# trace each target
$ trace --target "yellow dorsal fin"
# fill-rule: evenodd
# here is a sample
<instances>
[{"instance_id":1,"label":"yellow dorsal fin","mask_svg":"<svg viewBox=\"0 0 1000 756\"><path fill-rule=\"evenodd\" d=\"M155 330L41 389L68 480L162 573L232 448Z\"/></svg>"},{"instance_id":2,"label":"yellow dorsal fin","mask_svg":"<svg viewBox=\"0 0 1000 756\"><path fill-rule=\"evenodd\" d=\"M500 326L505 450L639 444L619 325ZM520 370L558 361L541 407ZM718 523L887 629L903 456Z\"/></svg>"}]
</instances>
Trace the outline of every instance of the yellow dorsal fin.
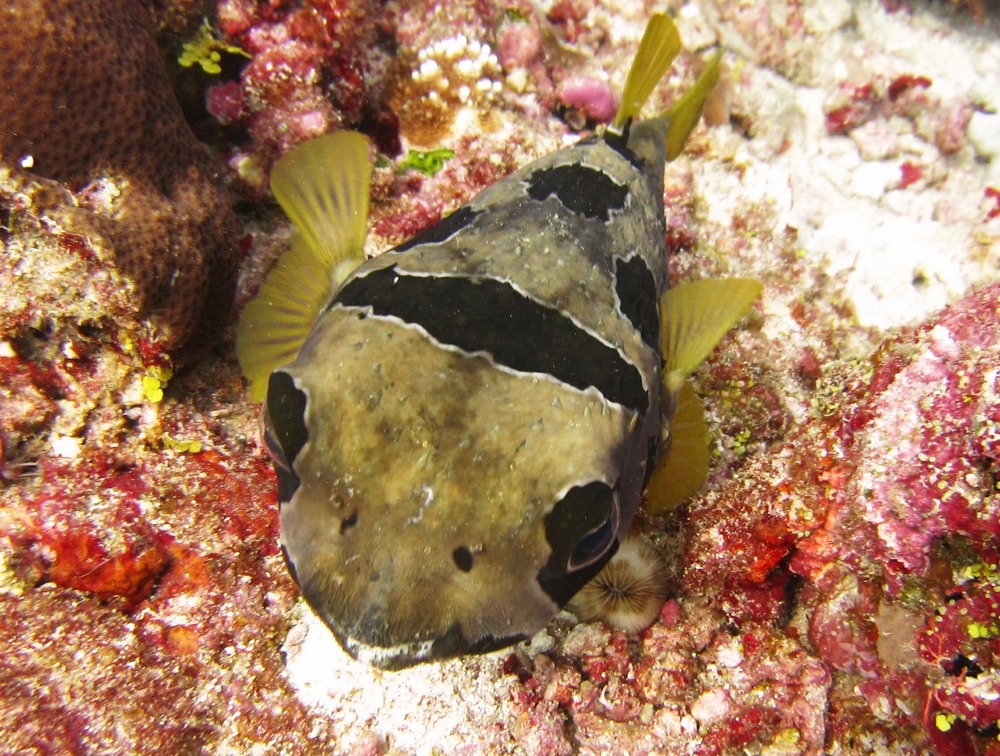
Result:
<instances>
[{"instance_id":1,"label":"yellow dorsal fin","mask_svg":"<svg viewBox=\"0 0 1000 756\"><path fill-rule=\"evenodd\" d=\"M237 332L236 352L244 375L250 382L250 396L253 401L263 401L269 376L274 369L294 359L330 295L362 260L367 221L371 167L368 140L359 133L340 131L303 143L279 160L272 171L271 187L278 201L297 229L291 248L281 258L269 274L257 295L244 309Z\"/></svg>"},{"instance_id":2,"label":"yellow dorsal fin","mask_svg":"<svg viewBox=\"0 0 1000 756\"><path fill-rule=\"evenodd\" d=\"M616 133L622 133L629 121L636 117L650 95L665 73L681 48L679 32L670 17L665 14L654 14L648 23L628 75L620 106L610 129Z\"/></svg>"},{"instance_id":3,"label":"yellow dorsal fin","mask_svg":"<svg viewBox=\"0 0 1000 756\"><path fill-rule=\"evenodd\" d=\"M702 114L704 103L715 87L719 79L722 50L715 53L694 85L664 114L669 123L668 127L666 157L667 161L672 161L680 154L688 137L697 124Z\"/></svg>"},{"instance_id":4,"label":"yellow dorsal fin","mask_svg":"<svg viewBox=\"0 0 1000 756\"><path fill-rule=\"evenodd\" d=\"M666 362L664 373L664 384L670 394L679 391L686 377L706 358L728 330L744 315L763 290L758 280L731 278L727 279L708 279L684 283L669 290L662 299L661 309L664 358Z\"/></svg>"},{"instance_id":5,"label":"yellow dorsal fin","mask_svg":"<svg viewBox=\"0 0 1000 756\"><path fill-rule=\"evenodd\" d=\"M698 492L703 486L708 477L710 460L707 442L708 429L702 404L688 381L684 381L677 398L676 408L670 426L671 445L669 451L658 459L647 488L647 512L655 515L673 507Z\"/></svg>"}]
</instances>

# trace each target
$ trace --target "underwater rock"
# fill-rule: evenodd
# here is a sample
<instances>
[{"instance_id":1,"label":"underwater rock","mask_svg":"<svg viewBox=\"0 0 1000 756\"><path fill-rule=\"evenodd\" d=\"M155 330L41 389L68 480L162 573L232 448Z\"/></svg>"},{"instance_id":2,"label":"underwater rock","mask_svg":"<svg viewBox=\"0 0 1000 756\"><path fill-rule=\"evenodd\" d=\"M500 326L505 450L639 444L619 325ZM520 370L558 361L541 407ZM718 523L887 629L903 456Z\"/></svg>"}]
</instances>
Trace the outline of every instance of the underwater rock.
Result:
<instances>
[{"instance_id":1,"label":"underwater rock","mask_svg":"<svg viewBox=\"0 0 1000 756\"><path fill-rule=\"evenodd\" d=\"M0 10L0 74L8 94L0 118L0 201L9 233L3 234L6 253L0 265L3 300L0 333L8 335L27 327L46 327L53 322L86 323L131 332L131 337L156 342L182 364L207 351L229 311L238 257L233 216L207 153L194 137L171 90L144 6L137 0L105 0L89 3L19 0Z\"/></svg>"},{"instance_id":2,"label":"underwater rock","mask_svg":"<svg viewBox=\"0 0 1000 756\"><path fill-rule=\"evenodd\" d=\"M222 39L244 51L248 58L236 82L217 84L206 92L209 112L223 123L234 122L248 129L250 140L231 151L229 163L242 187L255 200L267 195L267 173L274 160L300 142L342 127L353 127L368 133L381 151L393 157L400 151L397 121L383 100L384 78L395 47L395 11L386 12L373 0L307 0L302 3L263 3L250 0L221 0L217 5L217 23Z\"/></svg>"},{"instance_id":3,"label":"underwater rock","mask_svg":"<svg viewBox=\"0 0 1000 756\"><path fill-rule=\"evenodd\" d=\"M1000 365L1000 285L993 285L960 301L910 335L885 343L876 355L870 379L858 394L845 391L842 422L837 431L844 459L842 473L828 482L840 500L820 531L800 545L792 568L814 579L823 570L822 565L838 557L866 571L878 567L892 596L903 589L907 575L927 576L935 538L962 536L988 562L1000 547L1000 503L994 485L1000 449L1000 399L996 383Z\"/></svg>"},{"instance_id":4,"label":"underwater rock","mask_svg":"<svg viewBox=\"0 0 1000 756\"><path fill-rule=\"evenodd\" d=\"M25 478L0 484L0 642L6 650L0 663L3 752L177 754L266 751L294 754L330 753L337 738L297 700L286 679L280 644L286 633L296 592L277 549L277 507L272 470L264 458L251 452L247 441L256 419L237 404L242 389L237 372L214 365L199 380L213 388L199 397L197 411L188 400L163 399L162 418L140 417L138 424L148 435L89 418L87 435L74 458L43 455ZM6 375L13 358L0 359Z\"/></svg>"}]
</instances>

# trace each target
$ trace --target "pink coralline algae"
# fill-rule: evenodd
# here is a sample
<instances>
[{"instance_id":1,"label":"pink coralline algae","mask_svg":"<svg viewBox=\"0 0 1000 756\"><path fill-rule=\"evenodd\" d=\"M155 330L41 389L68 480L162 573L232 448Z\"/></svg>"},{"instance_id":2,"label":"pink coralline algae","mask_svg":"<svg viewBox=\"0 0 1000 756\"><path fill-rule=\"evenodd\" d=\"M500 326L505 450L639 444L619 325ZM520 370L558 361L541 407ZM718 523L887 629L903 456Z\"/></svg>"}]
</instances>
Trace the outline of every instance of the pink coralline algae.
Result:
<instances>
[{"instance_id":1,"label":"pink coralline algae","mask_svg":"<svg viewBox=\"0 0 1000 756\"><path fill-rule=\"evenodd\" d=\"M243 387L233 370L209 359L202 380L214 390L179 401L166 397L160 414L147 407L138 420L146 432L125 433L117 406L95 409L76 458L68 459L49 454L37 459L29 475L0 488L0 642L5 650L0 663L0 727L8 753L75 753L186 754L248 748L290 754L328 752L334 741L296 699L285 679L279 646L287 631L289 613L296 594L277 548L277 507L271 465L247 443L255 424L252 409L238 402ZM5 375L31 366L16 358L0 358ZM72 389L68 378L53 374L46 385ZM0 417L5 423L8 404L0 401Z\"/></svg>"},{"instance_id":2,"label":"pink coralline algae","mask_svg":"<svg viewBox=\"0 0 1000 756\"><path fill-rule=\"evenodd\" d=\"M260 3L249 0L222 0L217 7L217 22L222 38L245 51L251 58L242 69L239 82L224 82L210 87L206 95L208 111L223 123L234 122L249 128L252 143L234 154L231 163L251 191L262 191L266 186L266 174L272 160L299 142L342 127L358 128L371 134L382 151L393 156L399 151L398 130L382 99L382 86L394 32L393 15L384 13L368 0L311 0L297 4L282 2Z\"/></svg>"},{"instance_id":3,"label":"pink coralline algae","mask_svg":"<svg viewBox=\"0 0 1000 756\"><path fill-rule=\"evenodd\" d=\"M542 38L537 19L531 16L524 19L512 19L508 18L503 21L497 33L497 54L500 62L504 69L509 71L519 67L529 67L541 57L542 51Z\"/></svg>"},{"instance_id":4,"label":"pink coralline algae","mask_svg":"<svg viewBox=\"0 0 1000 756\"><path fill-rule=\"evenodd\" d=\"M877 77L864 81L844 81L828 98L824 105L827 129L832 134L845 133L877 118L900 116L913 122L917 132L945 154L953 154L962 147L972 110L971 104L963 99L945 100L928 93L934 82L927 77L905 74L892 79Z\"/></svg>"},{"instance_id":5,"label":"pink coralline algae","mask_svg":"<svg viewBox=\"0 0 1000 756\"><path fill-rule=\"evenodd\" d=\"M668 602L659 621L633 641L593 624L558 633L559 644L547 660L508 666L524 688L515 704L533 717L557 702L577 742L597 753L619 748L641 753L697 741L697 754L730 754L744 748L815 754L849 748L859 730L888 742L931 743L939 754L998 754L996 693L1000 645L1000 508L994 486L1000 440L1000 284L970 295L919 328L884 343L872 360L819 370L811 419L777 436L767 453L748 458L731 481L688 505L680 600ZM774 419L774 408L752 422L758 434ZM734 411L755 418L755 402ZM706 369L711 380L714 372L726 371L722 360ZM767 350L766 342L743 349Z\"/></svg>"},{"instance_id":6,"label":"pink coralline algae","mask_svg":"<svg viewBox=\"0 0 1000 756\"><path fill-rule=\"evenodd\" d=\"M587 119L600 123L607 123L613 118L618 106L618 100L608 82L589 77L574 77L561 82L559 89L559 98L564 105L578 110L585 115Z\"/></svg>"},{"instance_id":7,"label":"pink coralline algae","mask_svg":"<svg viewBox=\"0 0 1000 756\"><path fill-rule=\"evenodd\" d=\"M1000 504L993 489L993 476L1000 453L1000 397L996 383L1000 366L1000 319L997 312L1000 287L992 286L947 309L936 322L921 327L913 337L888 343L879 351L865 398L844 408L844 420L838 431L847 457L857 459L841 489L845 498L836 500L832 517L818 534L800 545L794 566L813 578L819 574L811 559L854 558L852 552L867 554L856 566L867 570L877 564L892 596L903 589L906 576L927 574L934 538L959 535L967 537L985 560L998 548Z\"/></svg>"},{"instance_id":8,"label":"pink coralline algae","mask_svg":"<svg viewBox=\"0 0 1000 756\"><path fill-rule=\"evenodd\" d=\"M665 615L676 612L677 604L668 602L663 621L640 634L637 642L596 625L580 625L564 637L552 659L539 655L530 671L509 662L506 670L517 675L524 689L513 698L516 709L535 719L557 703L577 744L589 753L673 753L697 742L697 754L727 754L784 743L798 748L796 752L821 753L825 730L823 707L831 677L823 664L782 633L758 628L752 632L720 631L717 617L702 601L688 601L683 611L668 621ZM531 754L568 751L570 746L563 733L527 750Z\"/></svg>"},{"instance_id":9,"label":"pink coralline algae","mask_svg":"<svg viewBox=\"0 0 1000 756\"><path fill-rule=\"evenodd\" d=\"M989 708L973 711L958 703L953 691L971 672L960 659L976 659L991 676L996 603L990 578L1000 555L1000 505L994 484L1000 445L997 423L1000 418L1000 286L994 285L957 303L914 333L883 344L860 390L858 383L843 385L842 404L830 417L837 442L828 449L834 472L825 475L827 508L819 528L797 543L788 563L791 570L812 581L804 600L813 606L808 633L823 659L835 669L868 680L858 687L874 715L912 726L922 723L942 753L995 752L985 739L969 733L994 726Z\"/></svg>"}]
</instances>

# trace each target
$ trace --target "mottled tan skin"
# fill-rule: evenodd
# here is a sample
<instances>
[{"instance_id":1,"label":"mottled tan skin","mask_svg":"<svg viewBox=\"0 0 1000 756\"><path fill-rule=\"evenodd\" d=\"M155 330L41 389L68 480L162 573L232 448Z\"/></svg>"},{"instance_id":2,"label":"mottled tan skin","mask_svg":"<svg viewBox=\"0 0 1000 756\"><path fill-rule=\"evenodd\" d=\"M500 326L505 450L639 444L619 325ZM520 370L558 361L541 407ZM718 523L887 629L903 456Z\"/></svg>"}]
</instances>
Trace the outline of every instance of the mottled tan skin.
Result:
<instances>
[{"instance_id":1,"label":"mottled tan skin","mask_svg":"<svg viewBox=\"0 0 1000 756\"><path fill-rule=\"evenodd\" d=\"M550 554L544 530L537 525L565 489L595 476L612 485L618 474L613 460L592 450L614 448L625 435L629 418L595 392L569 391L550 379L498 370L491 360L436 347L418 329L388 320L360 320L355 312L335 311L318 325L300 361L289 370L310 396L306 422L313 434L296 467L303 485L282 512L282 536L304 586L319 574L324 596L323 614L337 618L339 633L352 638L375 619L386 624L385 645L439 637L458 619L469 636L488 634L501 637L526 633L545 625L558 609L533 579ZM469 573L456 569L451 552L462 545L470 549L476 565ZM358 523L341 536L341 522L357 511ZM336 382L337 392L321 390ZM397 359L401 349L409 359Z\"/></svg>"},{"instance_id":2,"label":"mottled tan skin","mask_svg":"<svg viewBox=\"0 0 1000 756\"><path fill-rule=\"evenodd\" d=\"M536 580L551 554L543 519L571 487L594 481L620 485L621 533L627 528L641 495L649 436L659 433L660 358L616 307L613 257L644 256L661 293L667 284L662 195L664 123L656 119L635 129L628 147L646 158L642 173L602 141L570 147L538 161L481 193L471 204L488 210L451 238L402 253L386 254L359 267L354 277L388 265L425 274L485 275L511 282L524 293L569 315L577 324L610 345L639 369L650 400L645 414L607 401L596 389L581 390L544 375L520 373L495 365L489 357L440 346L419 327L336 305L320 318L296 361L283 369L308 398L305 422L310 437L292 465L302 484L281 510L282 542L306 597L352 654L384 666L394 666L393 653L402 652L408 664L428 658L429 644L457 627L468 645L492 637L530 636L546 625L559 609ZM526 198L524 181L539 169L583 160L631 188L626 207L605 223L575 216L553 196L541 202ZM451 552L461 545L472 551L475 565L468 573L456 568ZM356 523L341 531L343 521L357 513Z\"/></svg>"}]
</instances>

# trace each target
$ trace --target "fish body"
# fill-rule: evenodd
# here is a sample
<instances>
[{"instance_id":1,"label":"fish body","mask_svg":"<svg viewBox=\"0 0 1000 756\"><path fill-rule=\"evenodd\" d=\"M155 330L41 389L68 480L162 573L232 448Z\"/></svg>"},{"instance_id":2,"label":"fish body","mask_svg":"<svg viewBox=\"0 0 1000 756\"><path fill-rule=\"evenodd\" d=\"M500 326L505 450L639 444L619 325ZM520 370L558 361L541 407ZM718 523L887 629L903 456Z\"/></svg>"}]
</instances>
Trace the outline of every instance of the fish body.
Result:
<instances>
[{"instance_id":1,"label":"fish body","mask_svg":"<svg viewBox=\"0 0 1000 756\"><path fill-rule=\"evenodd\" d=\"M658 301L667 284L662 194L664 134L651 134L647 159L613 150L604 139L590 139L541 159L491 187L429 232L358 267L322 314L296 360L272 379L268 394L272 425L282 421L274 407L302 402L285 398L285 392L305 394L307 411L286 418L309 438L295 459L299 485L281 509L282 541L308 601L325 617L337 617L336 633L355 655L381 659L389 648L397 661L450 655L508 643L534 634L606 562L632 518L656 454L660 430L661 351Z\"/></svg>"},{"instance_id":2,"label":"fish body","mask_svg":"<svg viewBox=\"0 0 1000 756\"><path fill-rule=\"evenodd\" d=\"M367 150L359 135L335 134L327 144L306 145L286 189L279 175L276 193L306 237L318 239L288 253L241 322L238 350L247 375L268 375L263 430L278 473L282 546L303 595L352 656L386 668L498 648L534 635L608 562L628 528L657 460L664 410L668 420L673 393L664 390L664 345L660 302L668 287L662 186L674 118L660 117L631 126L634 113L625 112L620 127L545 156L489 187L439 223L343 276L344 256L328 255L330 246L360 247L350 227L368 201L348 178L329 179L344 152ZM322 255L326 278L303 279ZM267 330L275 317L294 311L278 330ZM272 346L265 370L253 360ZM333 161L330 172L318 168L325 158Z\"/></svg>"}]
</instances>

